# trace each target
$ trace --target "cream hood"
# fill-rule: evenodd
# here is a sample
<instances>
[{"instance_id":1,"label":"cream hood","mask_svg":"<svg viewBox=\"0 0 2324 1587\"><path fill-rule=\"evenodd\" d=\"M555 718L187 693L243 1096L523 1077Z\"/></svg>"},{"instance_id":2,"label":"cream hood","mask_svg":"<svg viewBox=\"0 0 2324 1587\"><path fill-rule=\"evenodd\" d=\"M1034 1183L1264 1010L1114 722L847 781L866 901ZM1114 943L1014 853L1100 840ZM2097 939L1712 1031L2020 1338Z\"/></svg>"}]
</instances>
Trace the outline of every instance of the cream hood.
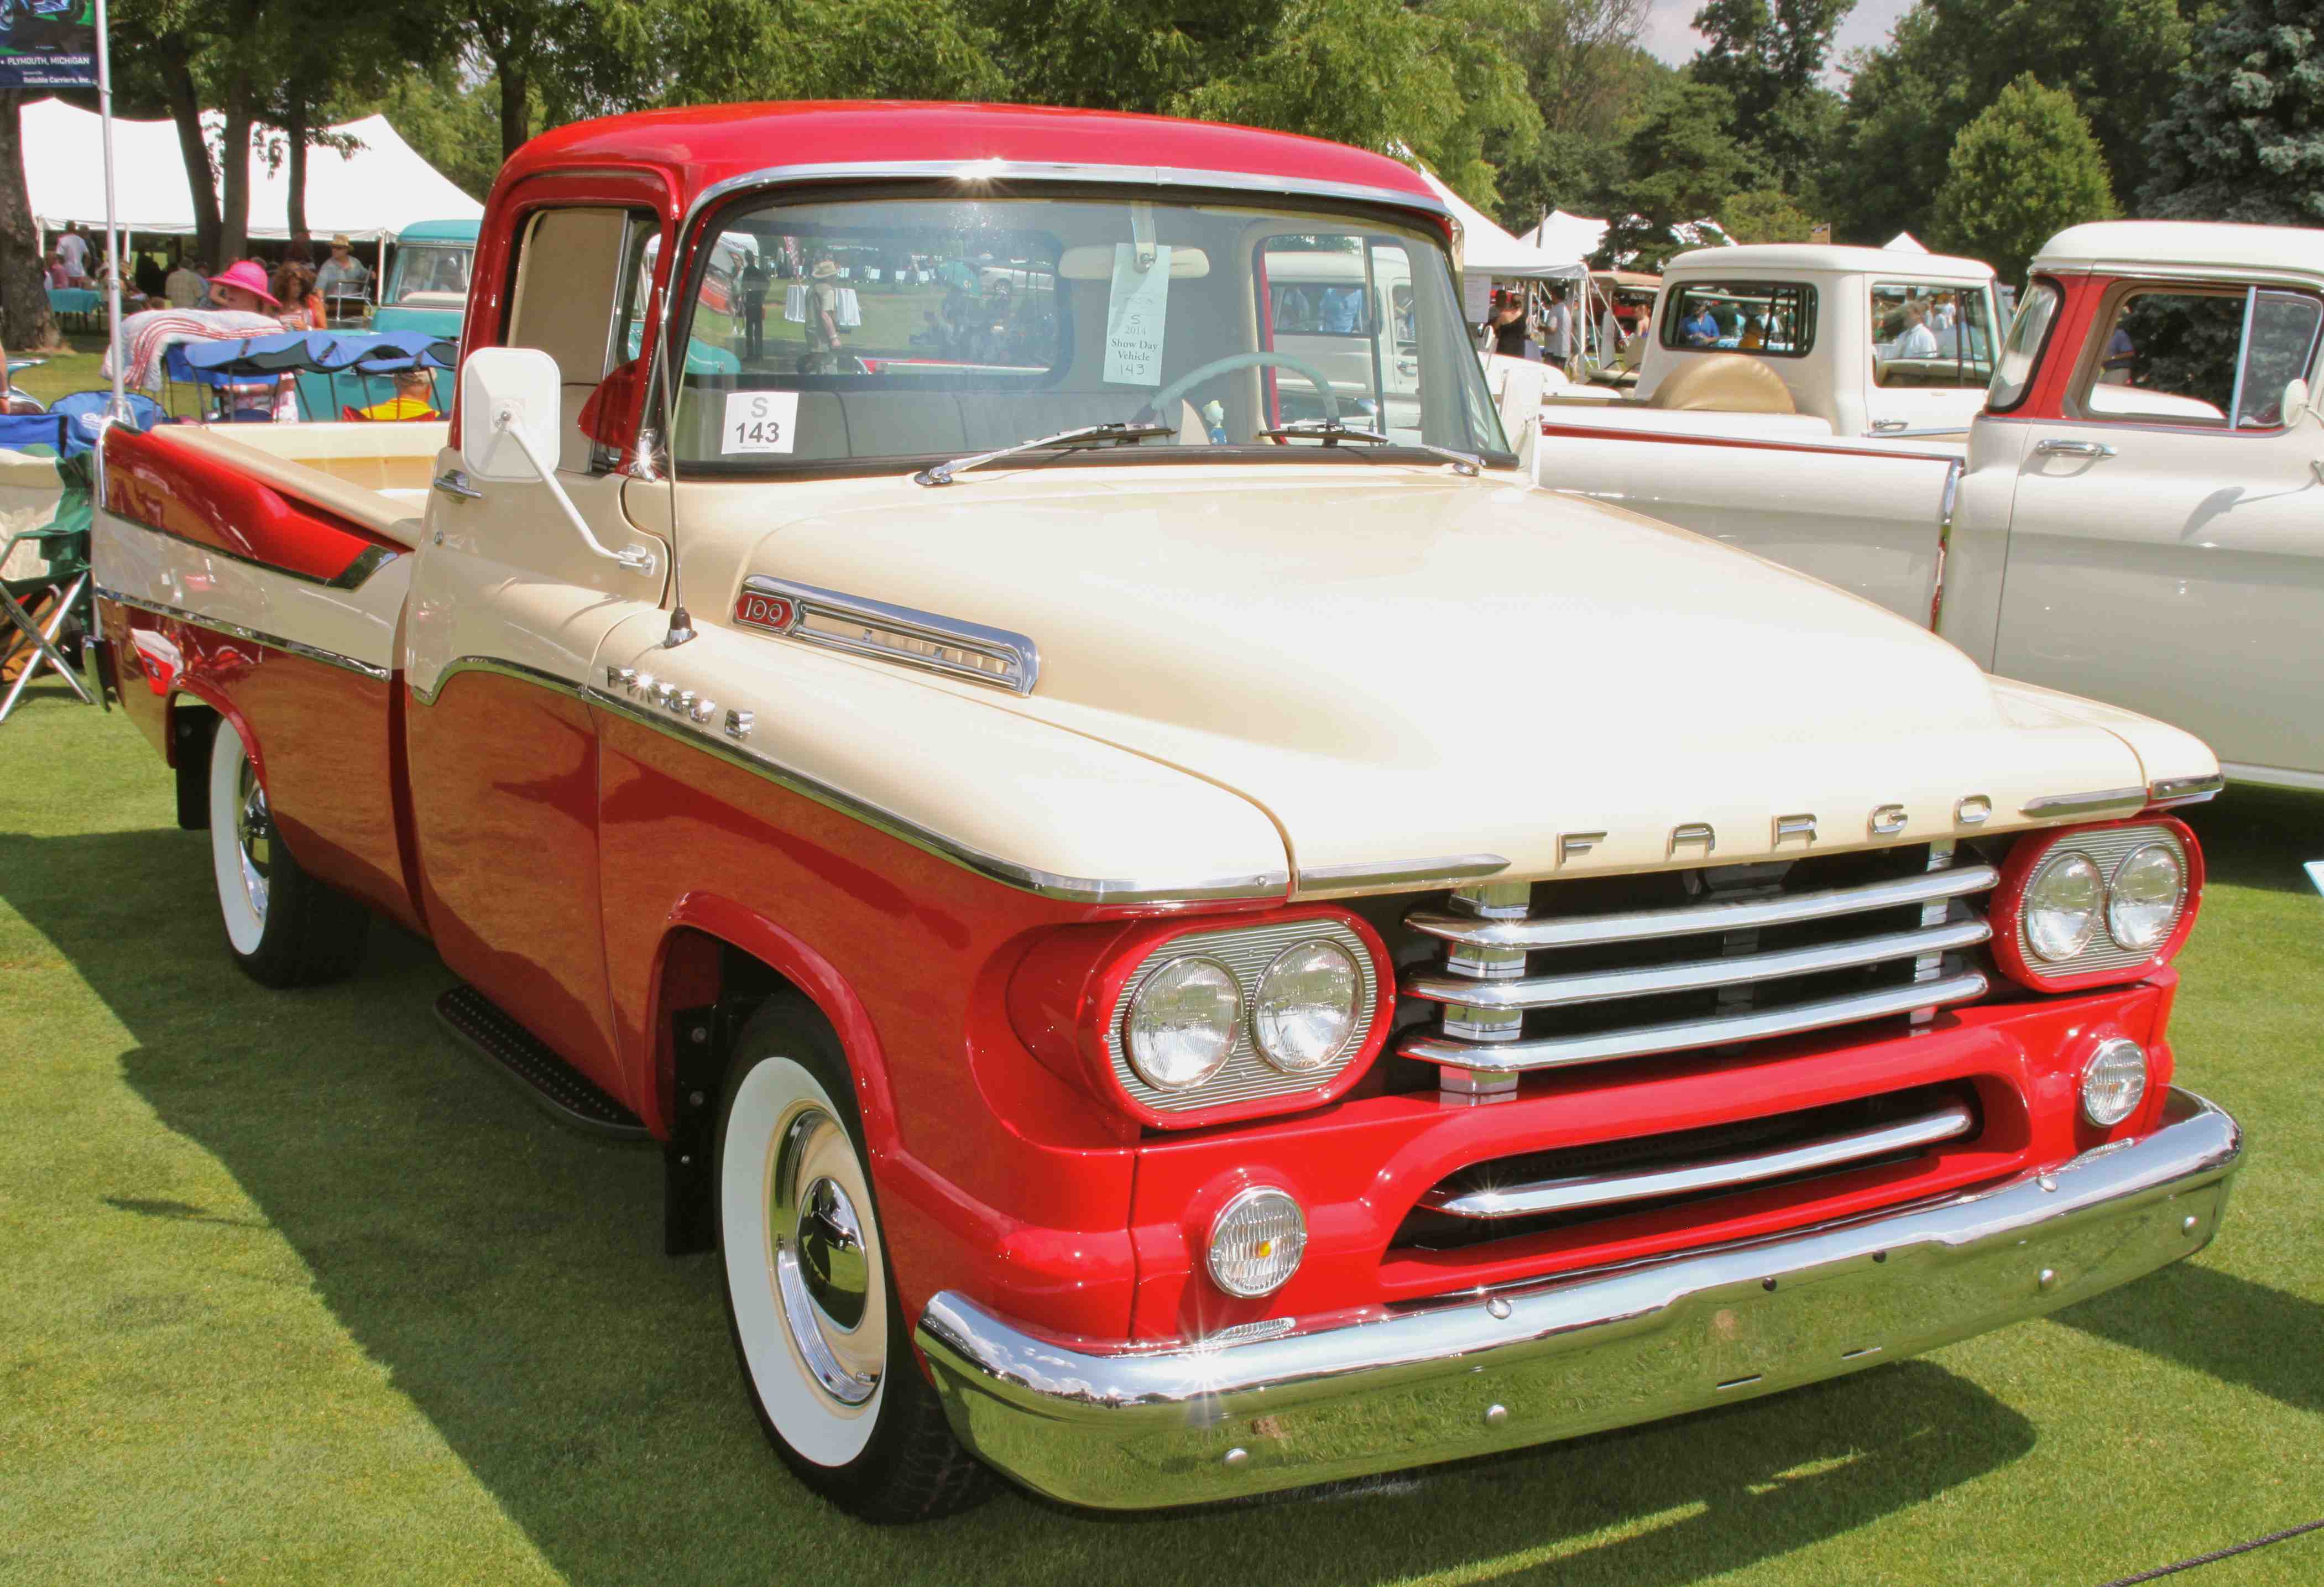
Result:
<instances>
[{"instance_id":1,"label":"cream hood","mask_svg":"<svg viewBox=\"0 0 2324 1587\"><path fill-rule=\"evenodd\" d=\"M818 510L758 534L718 535L737 552L730 575L763 574L1025 633L1039 646L1038 684L1029 698L940 678L927 680L1178 768L1242 795L1274 820L1308 891L1326 887L1313 872L1483 853L1506 857L1509 877L1703 863L1700 843L1672 849L1674 828L1711 826L1718 861L1803 850L1797 835L1775 848L1777 817L1814 817L1817 851L1868 844L1876 808L1904 807L1903 843L1972 830L1955 819L1965 798L1991 802L1982 831L2033 824L2020 807L2039 798L2144 786L2151 774L2123 734L1984 675L1960 651L1868 603L1711 540L1610 508L1517 484L1391 466L1195 468L1154 466L974 477L939 491L884 480L812 487ZM700 517L764 513L773 489L709 486ZM2192 739L2149 724L2153 742L2182 760L2154 776L2209 771L2210 758Z\"/></svg>"}]
</instances>

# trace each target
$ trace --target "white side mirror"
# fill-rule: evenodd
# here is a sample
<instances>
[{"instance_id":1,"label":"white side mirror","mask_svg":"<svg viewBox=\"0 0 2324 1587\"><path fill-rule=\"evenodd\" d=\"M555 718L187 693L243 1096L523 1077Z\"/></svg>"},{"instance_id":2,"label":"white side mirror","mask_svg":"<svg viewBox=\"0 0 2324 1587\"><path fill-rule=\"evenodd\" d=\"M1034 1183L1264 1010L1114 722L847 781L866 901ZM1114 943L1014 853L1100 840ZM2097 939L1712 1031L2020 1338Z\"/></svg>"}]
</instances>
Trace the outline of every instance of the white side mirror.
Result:
<instances>
[{"instance_id":1,"label":"white side mirror","mask_svg":"<svg viewBox=\"0 0 2324 1587\"><path fill-rule=\"evenodd\" d=\"M592 553L643 576L656 576L659 565L653 551L639 544L613 549L600 541L555 475L562 429L561 376L553 356L536 349L493 347L469 351L462 365L460 404L461 449L466 468L473 479L487 483L539 483L547 488L569 524Z\"/></svg>"},{"instance_id":2,"label":"white side mirror","mask_svg":"<svg viewBox=\"0 0 2324 1587\"><path fill-rule=\"evenodd\" d=\"M555 358L543 351L516 347L487 347L470 351L462 365L460 394L462 453L466 467L474 478L486 482L533 481L545 477L560 450L561 378Z\"/></svg>"},{"instance_id":3,"label":"white side mirror","mask_svg":"<svg viewBox=\"0 0 2324 1587\"><path fill-rule=\"evenodd\" d=\"M2286 429L2296 426L2308 415L2310 408L2310 390L2305 379L2294 378L2284 386L2281 401L2281 422Z\"/></svg>"}]
</instances>

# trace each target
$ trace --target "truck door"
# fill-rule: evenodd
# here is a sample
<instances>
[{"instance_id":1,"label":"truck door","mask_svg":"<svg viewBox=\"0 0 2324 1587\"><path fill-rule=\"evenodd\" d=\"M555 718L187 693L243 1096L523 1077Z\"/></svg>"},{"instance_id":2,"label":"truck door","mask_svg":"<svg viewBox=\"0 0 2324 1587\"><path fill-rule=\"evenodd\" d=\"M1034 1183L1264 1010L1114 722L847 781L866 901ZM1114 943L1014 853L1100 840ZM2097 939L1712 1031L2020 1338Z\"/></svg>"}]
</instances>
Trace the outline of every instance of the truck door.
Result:
<instances>
[{"instance_id":1,"label":"truck door","mask_svg":"<svg viewBox=\"0 0 2324 1587\"><path fill-rule=\"evenodd\" d=\"M658 224L653 211L616 205L544 203L518 212L512 258L488 244L478 268L505 270L506 292L478 293L469 345L523 346L552 354L563 375L565 419L558 478L598 537L612 547L645 546L654 556L650 576L598 558L585 546L543 484L469 481L456 450L442 454L412 586L407 627L408 759L428 924L449 966L603 1085L621 1094L603 946L598 884L597 734L582 691L600 639L622 620L659 606L667 574L667 546L627 523L620 503L622 481L577 424L581 407L610 368L628 357L613 330ZM484 422L483 415L461 412L459 424Z\"/></svg>"},{"instance_id":2,"label":"truck door","mask_svg":"<svg viewBox=\"0 0 2324 1587\"><path fill-rule=\"evenodd\" d=\"M2315 378L2324 300L2306 292L2245 286L2124 281L2105 290L2056 417L2032 419L2013 512L1994 671L2129 706L2197 733L2236 773L2248 767L2291 771L2291 780L2324 776L2324 711L2316 701L2324 657L2324 429L2312 415L2287 426L2282 398L2289 380Z\"/></svg>"},{"instance_id":3,"label":"truck door","mask_svg":"<svg viewBox=\"0 0 2324 1587\"><path fill-rule=\"evenodd\" d=\"M1880 280L1871 282L1868 305L1872 362L1865 394L1869 433L1953 428L1965 429L1982 404L1992 374L1997 330L1990 287L1968 287L1958 282Z\"/></svg>"}]
</instances>

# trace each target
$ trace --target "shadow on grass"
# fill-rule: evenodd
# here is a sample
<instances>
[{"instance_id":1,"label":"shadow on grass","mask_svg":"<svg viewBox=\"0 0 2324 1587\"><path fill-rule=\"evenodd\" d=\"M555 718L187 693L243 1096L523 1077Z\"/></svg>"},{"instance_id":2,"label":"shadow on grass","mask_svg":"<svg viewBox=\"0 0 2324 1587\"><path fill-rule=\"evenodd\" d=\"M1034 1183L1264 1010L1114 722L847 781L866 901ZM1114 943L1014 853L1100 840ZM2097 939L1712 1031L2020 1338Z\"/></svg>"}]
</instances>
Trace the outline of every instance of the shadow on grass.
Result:
<instances>
[{"instance_id":1,"label":"shadow on grass","mask_svg":"<svg viewBox=\"0 0 2324 1587\"><path fill-rule=\"evenodd\" d=\"M42 840L0 835L0 892L65 955L134 1035L122 1074L163 1122L216 1156L310 1271L318 1296L549 1563L576 1583L801 1580L842 1583L1260 1582L1337 1587L1452 1568L1481 1580L1550 1572L1559 1582L1654 1587L1719 1574L1848 1532L2006 1465L2032 1449L2034 1429L2012 1408L1934 1365L1912 1362L1716 1412L1494 1459L1222 1508L1142 1516L1095 1517L1012 1494L962 1518L919 1528L871 1530L840 1518L797 1488L763 1444L734 1378L714 1259L659 1255L659 1164L654 1152L605 1147L560 1131L437 1032L429 1004L450 978L423 944L381 927L363 973L347 985L290 994L267 993L232 972L218 942L202 836L152 831ZM129 1171L100 1198L119 1216L195 1225L221 1217L208 1208L146 1197ZM2260 1310L2249 1324L2272 1329L2297 1320ZM253 1374L300 1370L290 1363L251 1361Z\"/></svg>"},{"instance_id":2,"label":"shadow on grass","mask_svg":"<svg viewBox=\"0 0 2324 1587\"><path fill-rule=\"evenodd\" d=\"M2131 1289L2110 1292L2055 1314L2056 1321L2112 1342L2130 1346L2267 1396L2296 1410L2324 1412L2324 1358L2313 1346L2324 1334L2324 1305L2211 1269L2181 1262L2169 1267Z\"/></svg>"},{"instance_id":3,"label":"shadow on grass","mask_svg":"<svg viewBox=\"0 0 2324 1587\"><path fill-rule=\"evenodd\" d=\"M2228 884L2268 890L2314 893L2302 868L2307 861L2324 858L2324 794L2234 784L2209 803L2177 812L2195 832L2201 845L2207 878Z\"/></svg>"}]
</instances>

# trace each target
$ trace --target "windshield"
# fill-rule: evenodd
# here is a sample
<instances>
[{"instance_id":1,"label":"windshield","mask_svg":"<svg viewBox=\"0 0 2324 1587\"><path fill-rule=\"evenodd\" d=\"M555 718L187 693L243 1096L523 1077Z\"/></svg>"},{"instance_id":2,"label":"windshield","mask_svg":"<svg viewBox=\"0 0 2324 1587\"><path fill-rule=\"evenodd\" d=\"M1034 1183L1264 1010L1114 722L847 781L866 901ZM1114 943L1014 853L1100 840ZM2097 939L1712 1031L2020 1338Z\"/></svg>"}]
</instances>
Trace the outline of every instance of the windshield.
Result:
<instances>
[{"instance_id":1,"label":"windshield","mask_svg":"<svg viewBox=\"0 0 2324 1587\"><path fill-rule=\"evenodd\" d=\"M1259 449L1243 455L1280 457L1312 441L1277 446L1263 431L1332 419L1401 441L1507 457L1508 452L1461 315L1441 241L1424 230L1351 213L1095 198L934 198L750 204L719 217L715 244L696 266L688 346L729 354L732 369L689 355L675 427L681 462L745 468L958 457L1106 422L1163 423L1181 445Z\"/></svg>"},{"instance_id":2,"label":"windshield","mask_svg":"<svg viewBox=\"0 0 2324 1587\"><path fill-rule=\"evenodd\" d=\"M473 244L412 244L398 249L394 281L386 300L391 304L464 308L467 291Z\"/></svg>"}]
</instances>

